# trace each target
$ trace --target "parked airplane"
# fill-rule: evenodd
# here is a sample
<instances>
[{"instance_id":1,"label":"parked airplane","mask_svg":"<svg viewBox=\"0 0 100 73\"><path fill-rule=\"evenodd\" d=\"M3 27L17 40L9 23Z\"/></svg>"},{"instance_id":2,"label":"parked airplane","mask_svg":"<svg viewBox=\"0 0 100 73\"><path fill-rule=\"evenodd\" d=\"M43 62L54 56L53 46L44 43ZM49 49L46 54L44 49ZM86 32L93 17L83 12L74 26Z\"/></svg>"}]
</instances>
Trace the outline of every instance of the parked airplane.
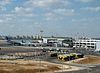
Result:
<instances>
[{"instance_id":1,"label":"parked airplane","mask_svg":"<svg viewBox=\"0 0 100 73\"><path fill-rule=\"evenodd\" d=\"M5 38L9 44L19 46L32 46L36 47L37 46L41 46L43 44L41 42L30 40L22 40L24 39L18 40L13 40L9 37L6 36Z\"/></svg>"}]
</instances>

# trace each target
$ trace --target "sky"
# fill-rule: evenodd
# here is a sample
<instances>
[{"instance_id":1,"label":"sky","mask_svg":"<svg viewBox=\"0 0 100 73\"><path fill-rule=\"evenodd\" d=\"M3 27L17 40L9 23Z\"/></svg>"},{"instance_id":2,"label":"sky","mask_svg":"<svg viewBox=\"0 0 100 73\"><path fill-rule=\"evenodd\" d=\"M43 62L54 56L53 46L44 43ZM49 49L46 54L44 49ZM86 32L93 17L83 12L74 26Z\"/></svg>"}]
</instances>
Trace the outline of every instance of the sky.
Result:
<instances>
[{"instance_id":1,"label":"sky","mask_svg":"<svg viewBox=\"0 0 100 73\"><path fill-rule=\"evenodd\" d=\"M90 37L100 37L100 0L0 0L0 35L36 35L40 34L46 36L70 36L77 37L75 36ZM42 30L43 32L41 33L40 31Z\"/></svg>"}]
</instances>

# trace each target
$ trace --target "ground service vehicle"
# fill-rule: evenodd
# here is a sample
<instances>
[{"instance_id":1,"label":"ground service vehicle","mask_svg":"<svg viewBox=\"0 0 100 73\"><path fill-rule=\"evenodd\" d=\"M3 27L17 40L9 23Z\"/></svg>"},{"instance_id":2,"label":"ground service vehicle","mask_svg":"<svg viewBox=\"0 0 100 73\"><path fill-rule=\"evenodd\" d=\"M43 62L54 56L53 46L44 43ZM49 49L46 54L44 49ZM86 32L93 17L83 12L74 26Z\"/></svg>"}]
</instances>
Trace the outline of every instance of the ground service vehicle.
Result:
<instances>
[{"instance_id":1,"label":"ground service vehicle","mask_svg":"<svg viewBox=\"0 0 100 73\"><path fill-rule=\"evenodd\" d=\"M68 61L80 58L83 58L85 56L83 54L79 53L72 53L68 54L58 55L58 59L62 61Z\"/></svg>"},{"instance_id":2,"label":"ground service vehicle","mask_svg":"<svg viewBox=\"0 0 100 73\"><path fill-rule=\"evenodd\" d=\"M57 57L57 53L53 52L49 53L50 57Z\"/></svg>"}]
</instances>

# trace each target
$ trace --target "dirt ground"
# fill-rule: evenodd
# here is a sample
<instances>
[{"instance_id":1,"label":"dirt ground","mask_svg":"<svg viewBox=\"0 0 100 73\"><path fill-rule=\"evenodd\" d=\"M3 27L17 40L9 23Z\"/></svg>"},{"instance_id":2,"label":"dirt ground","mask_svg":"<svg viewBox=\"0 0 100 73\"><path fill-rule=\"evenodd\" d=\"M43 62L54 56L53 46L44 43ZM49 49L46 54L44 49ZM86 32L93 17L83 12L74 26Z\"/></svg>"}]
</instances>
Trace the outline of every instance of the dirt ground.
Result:
<instances>
[{"instance_id":1,"label":"dirt ground","mask_svg":"<svg viewBox=\"0 0 100 73\"><path fill-rule=\"evenodd\" d=\"M0 60L0 73L51 73L63 70L79 70L79 68L75 67L71 67L67 65L63 65L63 68L62 65L48 62L43 61L39 62L41 61L33 61L29 60L31 61L19 60L11 60L13 61L9 60Z\"/></svg>"},{"instance_id":2,"label":"dirt ground","mask_svg":"<svg viewBox=\"0 0 100 73\"><path fill-rule=\"evenodd\" d=\"M86 56L85 58L74 60L73 63L82 64L100 64L100 56L96 56L88 55L90 56Z\"/></svg>"},{"instance_id":3,"label":"dirt ground","mask_svg":"<svg viewBox=\"0 0 100 73\"><path fill-rule=\"evenodd\" d=\"M45 67L47 68L43 67L39 67L41 68L37 67L37 69L35 66L37 65L32 64L34 65L30 64L26 64L28 65L0 65L0 73L34 73L43 72L41 73L46 72L53 71L61 69L60 68L56 66L51 66L53 65L49 66Z\"/></svg>"}]
</instances>

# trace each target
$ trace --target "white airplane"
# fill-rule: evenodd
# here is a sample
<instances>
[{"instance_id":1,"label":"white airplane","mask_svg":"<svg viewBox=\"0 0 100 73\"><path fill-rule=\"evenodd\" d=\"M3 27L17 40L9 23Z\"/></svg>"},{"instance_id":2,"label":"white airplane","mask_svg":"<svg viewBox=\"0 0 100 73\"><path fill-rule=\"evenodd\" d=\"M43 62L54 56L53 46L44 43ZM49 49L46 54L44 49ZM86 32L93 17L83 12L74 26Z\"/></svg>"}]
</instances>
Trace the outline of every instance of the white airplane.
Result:
<instances>
[{"instance_id":1,"label":"white airplane","mask_svg":"<svg viewBox=\"0 0 100 73\"><path fill-rule=\"evenodd\" d=\"M8 43L12 44L11 45L24 46L34 46L34 47L42 45L42 42L36 41L34 42L33 40L29 41L31 40L22 40L24 39L20 40L13 40L9 37L5 37Z\"/></svg>"}]
</instances>

